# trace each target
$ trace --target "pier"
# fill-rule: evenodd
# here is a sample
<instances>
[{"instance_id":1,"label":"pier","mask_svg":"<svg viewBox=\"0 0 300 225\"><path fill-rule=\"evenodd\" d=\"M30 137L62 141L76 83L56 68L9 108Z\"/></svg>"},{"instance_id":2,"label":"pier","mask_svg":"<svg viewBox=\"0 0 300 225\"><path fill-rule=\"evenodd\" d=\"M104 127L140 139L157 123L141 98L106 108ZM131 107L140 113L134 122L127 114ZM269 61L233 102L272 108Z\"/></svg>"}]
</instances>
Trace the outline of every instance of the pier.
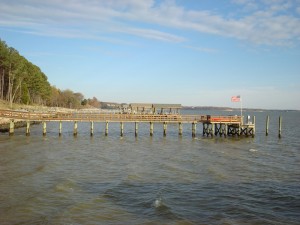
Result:
<instances>
[{"instance_id":1,"label":"pier","mask_svg":"<svg viewBox=\"0 0 300 225\"><path fill-rule=\"evenodd\" d=\"M120 123L120 135L124 136L124 123L135 123L135 136L138 136L138 128L140 123L150 123L150 136L154 136L154 123L158 123L163 124L163 133L166 137L168 124L178 124L178 134L182 136L183 130L183 124L191 124L192 133L192 137L196 137L196 130L197 124L202 124L202 135L212 137L217 135L226 137L229 136L250 136L254 137L255 133L255 116L251 122L244 123L244 118L240 116L222 116L200 115L165 114L125 114L121 113L117 114L91 113L83 113L79 112L65 113L54 112L42 113L24 112L9 110L0 110L0 117L10 119L9 130L10 135L14 135L14 121L17 120L27 121L26 131L26 135L30 136L30 126L31 122L39 122L43 124L43 135L45 136L47 132L47 122L59 122L59 127L58 134L61 135L63 130L62 126L62 122L70 122L74 124L74 137L79 133L77 132L78 126L78 122L85 122L90 123L90 131L91 137L94 133L94 123L105 123L105 134L107 137L109 130L109 123Z\"/></svg>"}]
</instances>

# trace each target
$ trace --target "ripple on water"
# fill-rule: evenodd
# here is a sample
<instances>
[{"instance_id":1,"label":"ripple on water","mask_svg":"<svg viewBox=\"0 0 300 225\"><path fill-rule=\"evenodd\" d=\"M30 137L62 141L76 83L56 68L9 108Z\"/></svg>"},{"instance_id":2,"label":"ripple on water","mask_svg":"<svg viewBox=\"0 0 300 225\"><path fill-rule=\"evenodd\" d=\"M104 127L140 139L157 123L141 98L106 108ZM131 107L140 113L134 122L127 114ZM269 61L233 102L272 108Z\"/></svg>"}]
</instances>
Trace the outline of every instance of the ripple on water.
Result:
<instances>
[{"instance_id":1,"label":"ripple on water","mask_svg":"<svg viewBox=\"0 0 300 225\"><path fill-rule=\"evenodd\" d=\"M41 127L32 127L32 135L28 137L17 135L11 138L0 136L0 169L0 224L124 224L273 224L299 224L299 209L300 195L299 190L300 152L298 151L299 139L284 137L279 141L271 136L265 137L258 136L253 139L241 138L198 137L192 140L188 131L179 139L176 126L169 127L167 138L162 138L162 127L156 126L158 132L150 139L149 134L149 126L139 126L139 138L134 137L134 126L125 126L133 131L125 133L123 138L119 137L119 124L111 124L109 136L105 137L103 133L105 127L101 124L95 123L95 133L93 138L89 138L89 124L79 123L79 134L77 138L72 137L72 123L63 127L64 133L62 137L57 137L57 123L50 127L46 138L41 137ZM293 119L293 124L299 120Z\"/></svg>"}]
</instances>

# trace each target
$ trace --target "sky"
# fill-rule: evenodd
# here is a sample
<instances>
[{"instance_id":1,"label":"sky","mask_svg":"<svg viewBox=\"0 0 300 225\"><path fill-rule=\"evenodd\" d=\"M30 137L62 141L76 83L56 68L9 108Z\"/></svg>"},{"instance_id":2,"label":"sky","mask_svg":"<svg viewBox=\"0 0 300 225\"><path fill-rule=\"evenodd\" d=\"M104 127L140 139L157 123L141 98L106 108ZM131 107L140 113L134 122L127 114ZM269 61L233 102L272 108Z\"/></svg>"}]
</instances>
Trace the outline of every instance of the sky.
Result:
<instances>
[{"instance_id":1,"label":"sky","mask_svg":"<svg viewBox=\"0 0 300 225\"><path fill-rule=\"evenodd\" d=\"M250 108L279 109L300 109L300 0L116 0L0 0L0 38L41 69L46 75L51 84L62 90L68 89L81 93L87 98L95 97L99 100L123 103L177 103L186 106L203 106L240 107L239 103L231 102L231 96L241 95L243 107Z\"/></svg>"}]
</instances>

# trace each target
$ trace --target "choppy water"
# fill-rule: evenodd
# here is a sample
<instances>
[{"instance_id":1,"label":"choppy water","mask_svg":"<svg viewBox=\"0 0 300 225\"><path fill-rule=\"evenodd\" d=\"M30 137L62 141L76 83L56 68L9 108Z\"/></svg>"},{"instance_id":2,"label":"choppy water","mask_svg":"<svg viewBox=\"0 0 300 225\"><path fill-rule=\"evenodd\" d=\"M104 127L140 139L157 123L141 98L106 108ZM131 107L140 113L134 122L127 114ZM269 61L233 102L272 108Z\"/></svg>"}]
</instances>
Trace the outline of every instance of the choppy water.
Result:
<instances>
[{"instance_id":1,"label":"choppy water","mask_svg":"<svg viewBox=\"0 0 300 225\"><path fill-rule=\"evenodd\" d=\"M277 139L279 111L267 113L256 113L256 138L212 138L202 137L202 125L198 124L196 140L191 138L191 125L184 125L184 136L178 137L178 125L169 125L167 137L163 137L163 129L161 124L155 124L154 137L149 137L149 124L140 124L138 138L134 138L134 124L125 124L125 136L121 139L119 124L110 124L108 137L104 136L104 124L95 124L95 135L91 138L89 134L89 124L79 123L78 138L73 137L72 124L63 123L63 136L58 138L58 123L49 123L47 137L42 137L42 124L32 127L31 136L26 138L24 129L17 130L15 136L9 138L7 134L0 134L0 224L300 224L300 125L299 112L281 112L283 119L282 139ZM271 117L269 137L264 136L265 117L268 113Z\"/></svg>"}]
</instances>

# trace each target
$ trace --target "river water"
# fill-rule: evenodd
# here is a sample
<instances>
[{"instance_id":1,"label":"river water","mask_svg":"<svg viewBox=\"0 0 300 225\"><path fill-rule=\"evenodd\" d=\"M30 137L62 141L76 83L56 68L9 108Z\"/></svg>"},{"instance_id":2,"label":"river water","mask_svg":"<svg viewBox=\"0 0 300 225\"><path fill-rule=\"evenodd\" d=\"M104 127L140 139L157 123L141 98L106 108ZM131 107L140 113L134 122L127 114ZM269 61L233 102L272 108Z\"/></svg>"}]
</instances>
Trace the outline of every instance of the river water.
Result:
<instances>
[{"instance_id":1,"label":"river water","mask_svg":"<svg viewBox=\"0 0 300 225\"><path fill-rule=\"evenodd\" d=\"M42 137L42 125L31 126L31 137L25 137L25 129L18 129L13 137L9 137L7 133L0 136L0 224L150 224L300 224L300 112L270 112L248 112L256 117L256 134L255 138L219 137L202 137L202 124L197 124L197 137L193 140L191 124L185 124L182 138L178 136L178 125L168 125L167 137L163 137L163 124L155 124L153 137L149 137L149 124L139 124L139 137L134 138L134 124L125 124L124 137L120 137L120 124L110 123L108 137L104 136L105 124L95 123L94 137L89 136L90 125L86 123L78 123L78 136L73 138L73 123L63 123L63 135L58 138L58 123L48 123L47 128L47 137ZM281 114L283 119L282 138L278 139L278 118ZM270 135L265 137L265 125L266 115L270 115ZM197 112L192 113L222 115L236 112Z\"/></svg>"}]
</instances>

